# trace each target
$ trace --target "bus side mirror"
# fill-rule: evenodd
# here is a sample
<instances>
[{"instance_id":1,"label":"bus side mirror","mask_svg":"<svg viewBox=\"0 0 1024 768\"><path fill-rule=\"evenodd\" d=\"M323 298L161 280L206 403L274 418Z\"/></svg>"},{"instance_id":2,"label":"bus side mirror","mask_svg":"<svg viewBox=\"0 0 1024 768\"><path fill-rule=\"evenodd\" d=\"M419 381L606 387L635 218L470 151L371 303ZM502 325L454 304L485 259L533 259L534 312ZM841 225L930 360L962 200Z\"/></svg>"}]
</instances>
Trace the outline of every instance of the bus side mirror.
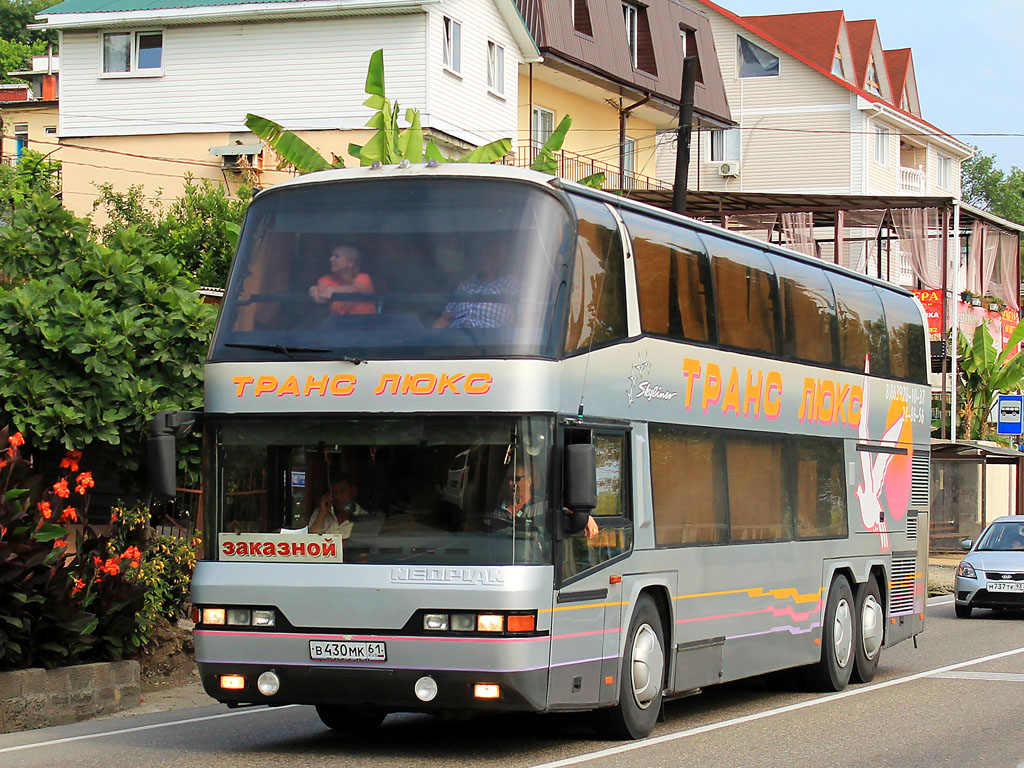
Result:
<instances>
[{"instance_id":1,"label":"bus side mirror","mask_svg":"<svg viewBox=\"0 0 1024 768\"><path fill-rule=\"evenodd\" d=\"M570 535L582 532L585 528L591 512L595 509L597 497L596 478L596 452L592 443L574 444L565 446L564 467L564 494L563 499L564 505L570 512L566 520L566 532Z\"/></svg>"},{"instance_id":2,"label":"bus side mirror","mask_svg":"<svg viewBox=\"0 0 1024 768\"><path fill-rule=\"evenodd\" d=\"M174 498L176 494L176 437L184 437L196 423L200 415L198 412L182 411L162 411L155 415L150 424L150 436L148 440L148 453L152 493L155 497L165 499Z\"/></svg>"}]
</instances>

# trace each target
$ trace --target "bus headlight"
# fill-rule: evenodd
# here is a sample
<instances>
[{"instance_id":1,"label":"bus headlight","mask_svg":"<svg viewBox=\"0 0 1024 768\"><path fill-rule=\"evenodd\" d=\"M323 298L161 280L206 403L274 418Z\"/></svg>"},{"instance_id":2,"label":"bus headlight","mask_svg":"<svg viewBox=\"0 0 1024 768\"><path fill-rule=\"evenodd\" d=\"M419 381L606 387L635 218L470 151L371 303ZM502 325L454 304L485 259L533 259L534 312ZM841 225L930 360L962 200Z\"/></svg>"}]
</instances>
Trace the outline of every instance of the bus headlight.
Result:
<instances>
[{"instance_id":1,"label":"bus headlight","mask_svg":"<svg viewBox=\"0 0 1024 768\"><path fill-rule=\"evenodd\" d=\"M224 625L226 621L226 612L224 608L202 608L202 623L208 625Z\"/></svg>"},{"instance_id":2,"label":"bus headlight","mask_svg":"<svg viewBox=\"0 0 1024 768\"><path fill-rule=\"evenodd\" d=\"M257 687L261 694L267 696L271 696L277 693L280 688L280 680L274 671L266 671L260 675L257 681Z\"/></svg>"},{"instance_id":3,"label":"bus headlight","mask_svg":"<svg viewBox=\"0 0 1024 768\"><path fill-rule=\"evenodd\" d=\"M414 686L415 695L422 701L427 702L431 701L436 697L438 690L437 682L430 676L423 676L417 680Z\"/></svg>"},{"instance_id":4,"label":"bus headlight","mask_svg":"<svg viewBox=\"0 0 1024 768\"><path fill-rule=\"evenodd\" d=\"M438 631L447 631L449 627L448 615L440 613L429 613L424 615L424 619L423 626L425 630Z\"/></svg>"},{"instance_id":5,"label":"bus headlight","mask_svg":"<svg viewBox=\"0 0 1024 768\"><path fill-rule=\"evenodd\" d=\"M226 621L227 625L243 625L248 626L251 622L251 612L249 609L229 608L226 612Z\"/></svg>"},{"instance_id":6,"label":"bus headlight","mask_svg":"<svg viewBox=\"0 0 1024 768\"><path fill-rule=\"evenodd\" d=\"M271 627L275 626L275 614L273 610L252 610L252 626L262 626Z\"/></svg>"}]
</instances>

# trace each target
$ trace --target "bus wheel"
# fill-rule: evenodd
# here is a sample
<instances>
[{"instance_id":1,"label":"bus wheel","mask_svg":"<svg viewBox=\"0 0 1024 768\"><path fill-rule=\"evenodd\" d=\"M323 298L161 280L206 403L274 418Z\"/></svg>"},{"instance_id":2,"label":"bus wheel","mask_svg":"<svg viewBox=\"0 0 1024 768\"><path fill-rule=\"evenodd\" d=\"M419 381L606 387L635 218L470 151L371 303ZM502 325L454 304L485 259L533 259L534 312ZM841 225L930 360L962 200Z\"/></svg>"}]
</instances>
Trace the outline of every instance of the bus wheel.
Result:
<instances>
[{"instance_id":1,"label":"bus wheel","mask_svg":"<svg viewBox=\"0 0 1024 768\"><path fill-rule=\"evenodd\" d=\"M665 648L661 618L652 598L644 593L639 598L629 626L619 677L619 703L613 707L598 711L598 727L601 735L622 739L636 739L646 737L653 729L660 712L664 687L665 663Z\"/></svg>"},{"instance_id":2,"label":"bus wheel","mask_svg":"<svg viewBox=\"0 0 1024 768\"><path fill-rule=\"evenodd\" d=\"M840 574L834 577L828 593L822 630L820 661L805 668L804 677L810 689L820 691L839 691L845 688L850 679L854 664L854 632L856 624L853 594L846 577Z\"/></svg>"},{"instance_id":3,"label":"bus wheel","mask_svg":"<svg viewBox=\"0 0 1024 768\"><path fill-rule=\"evenodd\" d=\"M877 580L872 576L858 590L855 604L856 626L854 668L850 679L856 683L870 682L876 674L884 639L884 612L880 600L880 593Z\"/></svg>"},{"instance_id":4,"label":"bus wheel","mask_svg":"<svg viewBox=\"0 0 1024 768\"><path fill-rule=\"evenodd\" d=\"M318 716L325 725L334 730L347 733L364 735L368 732L374 730L382 723L387 713L369 708L361 709L333 705L317 704L315 708Z\"/></svg>"}]
</instances>

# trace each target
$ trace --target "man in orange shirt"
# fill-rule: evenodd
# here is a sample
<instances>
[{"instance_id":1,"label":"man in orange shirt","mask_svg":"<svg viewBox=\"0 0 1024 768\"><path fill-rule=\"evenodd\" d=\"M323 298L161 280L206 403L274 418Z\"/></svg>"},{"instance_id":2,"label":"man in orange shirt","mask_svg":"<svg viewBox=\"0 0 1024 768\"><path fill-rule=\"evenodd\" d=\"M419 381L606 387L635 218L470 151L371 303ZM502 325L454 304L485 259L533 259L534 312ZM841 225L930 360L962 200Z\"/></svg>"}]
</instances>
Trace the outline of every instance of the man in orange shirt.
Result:
<instances>
[{"instance_id":1,"label":"man in orange shirt","mask_svg":"<svg viewBox=\"0 0 1024 768\"><path fill-rule=\"evenodd\" d=\"M330 273L323 276L309 290L310 296L318 303L330 302L330 312L335 315L372 314L376 312L376 304L372 301L341 301L334 299L338 294L355 293L373 293L374 289L371 279L366 273L359 271L360 252L352 246L342 245L332 249L330 260Z\"/></svg>"}]
</instances>

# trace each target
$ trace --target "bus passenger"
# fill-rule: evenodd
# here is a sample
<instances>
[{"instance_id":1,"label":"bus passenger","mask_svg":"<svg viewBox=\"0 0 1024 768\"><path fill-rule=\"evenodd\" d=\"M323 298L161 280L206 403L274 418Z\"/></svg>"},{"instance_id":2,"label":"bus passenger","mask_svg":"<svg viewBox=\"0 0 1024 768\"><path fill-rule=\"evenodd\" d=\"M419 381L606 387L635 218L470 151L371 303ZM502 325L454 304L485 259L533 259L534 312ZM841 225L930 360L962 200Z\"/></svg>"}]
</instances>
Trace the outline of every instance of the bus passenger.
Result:
<instances>
[{"instance_id":1,"label":"bus passenger","mask_svg":"<svg viewBox=\"0 0 1024 768\"><path fill-rule=\"evenodd\" d=\"M330 482L330 491L321 496L317 509L309 523L308 529L309 533L324 534L340 534L342 539L348 539L352 534L355 526L375 518L356 502L358 487L349 475L344 474Z\"/></svg>"},{"instance_id":2,"label":"bus passenger","mask_svg":"<svg viewBox=\"0 0 1024 768\"><path fill-rule=\"evenodd\" d=\"M316 284L310 287L309 294L318 303L330 302L330 310L332 315L348 315L371 314L376 313L376 304L372 301L344 301L332 300L337 294L356 293L374 293L374 288L371 279L366 273L359 270L361 255L355 247L341 244L333 249L329 258L330 272L319 279Z\"/></svg>"},{"instance_id":3,"label":"bus passenger","mask_svg":"<svg viewBox=\"0 0 1024 768\"><path fill-rule=\"evenodd\" d=\"M459 284L456 290L459 294L493 295L500 298L493 300L467 301L454 301L447 304L442 314L434 323L434 328L490 328L505 327L511 324L511 309L508 303L517 288L516 280L512 275L502 272L502 268L507 260L508 252L507 244L502 241L480 243L476 274Z\"/></svg>"}]
</instances>

